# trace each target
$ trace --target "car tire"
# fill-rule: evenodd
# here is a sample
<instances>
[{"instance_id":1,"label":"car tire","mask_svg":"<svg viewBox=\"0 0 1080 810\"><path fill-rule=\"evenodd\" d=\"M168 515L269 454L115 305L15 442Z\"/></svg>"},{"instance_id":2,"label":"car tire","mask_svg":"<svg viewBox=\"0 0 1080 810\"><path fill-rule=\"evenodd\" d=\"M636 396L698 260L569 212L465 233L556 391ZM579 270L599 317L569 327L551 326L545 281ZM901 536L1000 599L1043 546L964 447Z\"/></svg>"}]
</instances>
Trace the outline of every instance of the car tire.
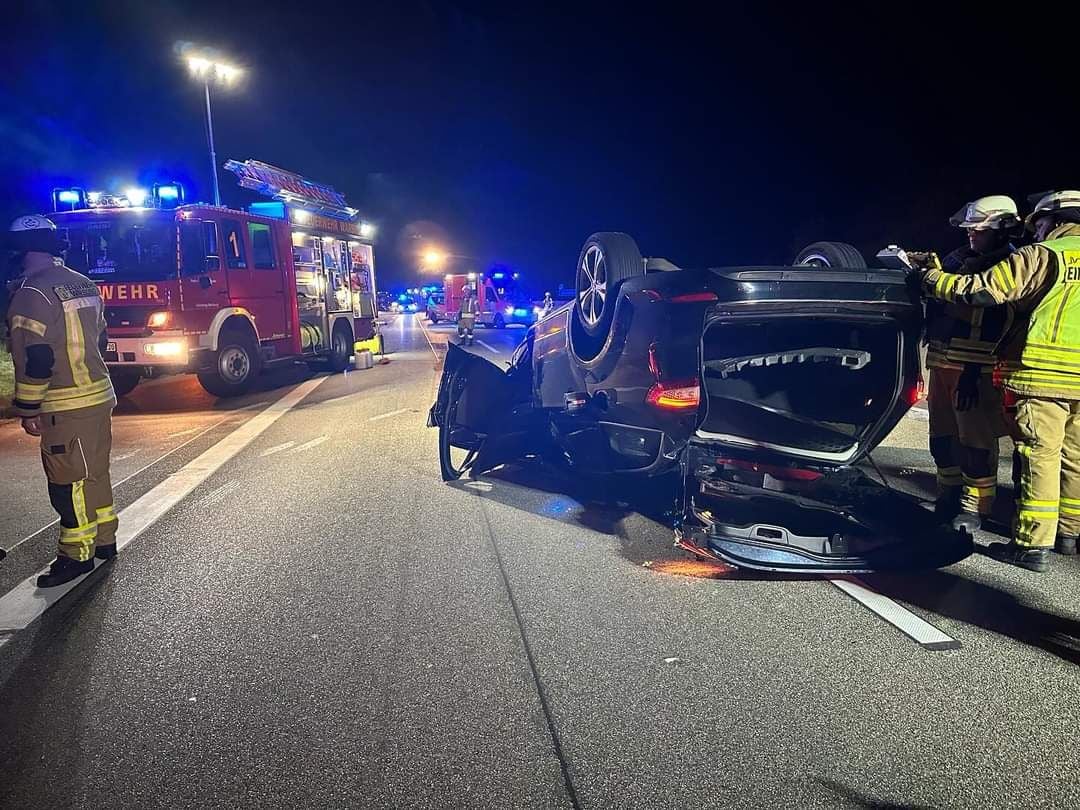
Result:
<instances>
[{"instance_id":1,"label":"car tire","mask_svg":"<svg viewBox=\"0 0 1080 810\"><path fill-rule=\"evenodd\" d=\"M793 261L793 265L828 268L866 269L867 264L864 258L857 248L847 243L827 241L811 243L798 253Z\"/></svg>"},{"instance_id":2,"label":"car tire","mask_svg":"<svg viewBox=\"0 0 1080 810\"><path fill-rule=\"evenodd\" d=\"M331 370L336 373L344 371L348 367L352 354L353 343L352 338L352 333L348 326L339 321L334 329L331 341L330 364Z\"/></svg>"},{"instance_id":3,"label":"car tire","mask_svg":"<svg viewBox=\"0 0 1080 810\"><path fill-rule=\"evenodd\" d=\"M644 263L636 242L628 234L616 232L600 232L592 235L585 243L580 253L575 277L575 299L574 308L575 318L585 335L594 339L603 339L609 330L618 296L618 289L624 280L644 274Z\"/></svg>"},{"instance_id":4,"label":"car tire","mask_svg":"<svg viewBox=\"0 0 1080 810\"><path fill-rule=\"evenodd\" d=\"M242 395L252 388L261 368L261 361L257 342L252 334L244 330L232 329L222 333L219 339L219 347L213 358L213 365L208 369L199 372L197 376L201 386L210 394L223 398Z\"/></svg>"},{"instance_id":5,"label":"car tire","mask_svg":"<svg viewBox=\"0 0 1080 810\"><path fill-rule=\"evenodd\" d=\"M114 392L117 397L124 397L134 390L142 378L139 373L127 372L111 372L110 375Z\"/></svg>"}]
</instances>

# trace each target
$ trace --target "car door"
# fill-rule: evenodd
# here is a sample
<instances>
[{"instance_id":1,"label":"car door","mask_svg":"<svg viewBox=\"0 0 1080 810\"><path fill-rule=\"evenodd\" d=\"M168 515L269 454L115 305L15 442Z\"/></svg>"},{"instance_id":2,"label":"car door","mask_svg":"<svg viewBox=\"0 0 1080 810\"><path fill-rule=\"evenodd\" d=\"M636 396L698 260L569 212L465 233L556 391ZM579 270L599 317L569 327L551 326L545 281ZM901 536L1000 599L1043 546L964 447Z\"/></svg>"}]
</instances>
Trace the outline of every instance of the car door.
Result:
<instances>
[{"instance_id":1,"label":"car door","mask_svg":"<svg viewBox=\"0 0 1080 810\"><path fill-rule=\"evenodd\" d=\"M180 237L182 300L185 313L191 313L185 319L186 324L197 331L205 331L209 326L215 312L230 305L228 278L219 256L220 244L217 223L212 220L185 219L180 222Z\"/></svg>"},{"instance_id":2,"label":"car door","mask_svg":"<svg viewBox=\"0 0 1080 810\"><path fill-rule=\"evenodd\" d=\"M284 287L284 264L286 257L278 255L270 224L236 217L223 216L219 222L222 251L224 256L230 296L232 305L246 309L253 315L260 340L280 340L287 336L288 315Z\"/></svg>"}]
</instances>

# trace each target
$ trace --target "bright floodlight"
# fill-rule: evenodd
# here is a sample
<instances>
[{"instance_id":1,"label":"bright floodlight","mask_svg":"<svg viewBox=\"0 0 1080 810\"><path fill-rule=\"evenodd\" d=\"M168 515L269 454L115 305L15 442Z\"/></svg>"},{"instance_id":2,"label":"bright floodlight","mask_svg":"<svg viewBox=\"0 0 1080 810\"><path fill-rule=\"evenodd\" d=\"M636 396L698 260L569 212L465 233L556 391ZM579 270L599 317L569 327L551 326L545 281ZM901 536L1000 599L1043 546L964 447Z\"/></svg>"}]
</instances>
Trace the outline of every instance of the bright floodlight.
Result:
<instances>
[{"instance_id":1,"label":"bright floodlight","mask_svg":"<svg viewBox=\"0 0 1080 810\"><path fill-rule=\"evenodd\" d=\"M210 60L202 57L189 57L188 60L189 69L197 76L203 76L208 72L212 64Z\"/></svg>"},{"instance_id":2,"label":"bright floodlight","mask_svg":"<svg viewBox=\"0 0 1080 810\"><path fill-rule=\"evenodd\" d=\"M447 256L444 252L433 249L429 249L423 255L424 264L431 266L441 266L446 260Z\"/></svg>"},{"instance_id":3,"label":"bright floodlight","mask_svg":"<svg viewBox=\"0 0 1080 810\"><path fill-rule=\"evenodd\" d=\"M132 207L141 207L143 206L148 195L146 190L140 188L134 187L126 190L124 195L127 199Z\"/></svg>"},{"instance_id":4,"label":"bright floodlight","mask_svg":"<svg viewBox=\"0 0 1080 810\"><path fill-rule=\"evenodd\" d=\"M360 234L362 238L367 238L369 239L373 237L376 229L374 224L366 222L360 224Z\"/></svg>"},{"instance_id":5,"label":"bright floodlight","mask_svg":"<svg viewBox=\"0 0 1080 810\"><path fill-rule=\"evenodd\" d=\"M227 84L237 79L241 71L235 66L208 58L204 56L191 56L187 58L189 68L193 75L203 80L216 79L219 83Z\"/></svg>"}]
</instances>

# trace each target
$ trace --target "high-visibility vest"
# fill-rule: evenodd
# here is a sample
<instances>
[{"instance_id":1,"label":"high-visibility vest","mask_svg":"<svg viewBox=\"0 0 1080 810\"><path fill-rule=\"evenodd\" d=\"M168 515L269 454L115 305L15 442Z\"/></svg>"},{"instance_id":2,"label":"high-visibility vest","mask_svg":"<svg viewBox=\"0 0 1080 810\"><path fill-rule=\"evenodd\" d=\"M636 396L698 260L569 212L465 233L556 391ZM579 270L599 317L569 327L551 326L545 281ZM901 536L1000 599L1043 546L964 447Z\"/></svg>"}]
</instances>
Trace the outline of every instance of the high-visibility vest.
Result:
<instances>
[{"instance_id":1,"label":"high-visibility vest","mask_svg":"<svg viewBox=\"0 0 1080 810\"><path fill-rule=\"evenodd\" d=\"M1031 389L1057 389L1080 392L1080 236L1071 236L1045 242L1040 245L1054 253L1056 261L1057 278L1030 316L1025 344L1021 354L1020 367L1009 376L1009 384Z\"/></svg>"}]
</instances>

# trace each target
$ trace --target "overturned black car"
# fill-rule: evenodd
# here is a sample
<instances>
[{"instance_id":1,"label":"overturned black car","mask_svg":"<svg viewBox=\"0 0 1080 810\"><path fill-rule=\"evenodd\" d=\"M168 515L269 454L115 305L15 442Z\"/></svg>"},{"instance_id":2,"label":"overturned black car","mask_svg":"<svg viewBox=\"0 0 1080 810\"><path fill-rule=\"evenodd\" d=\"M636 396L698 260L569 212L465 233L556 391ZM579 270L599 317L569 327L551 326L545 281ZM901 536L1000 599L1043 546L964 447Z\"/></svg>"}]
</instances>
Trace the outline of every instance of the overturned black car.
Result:
<instances>
[{"instance_id":1,"label":"overturned black car","mask_svg":"<svg viewBox=\"0 0 1080 810\"><path fill-rule=\"evenodd\" d=\"M918 397L921 306L903 271L867 269L853 247L822 242L791 267L747 267L684 270L663 259L644 259L626 233L597 233L584 244L576 273L577 298L531 327L506 371L451 344L428 425L439 428L441 474L448 481L524 458L547 459L581 475L610 476L612 490L621 476L680 475L683 483L676 542L688 551L739 567L773 571L855 572L900 567L932 567L951 563L971 553L970 538L940 529L928 509L872 480L855 466L892 430Z\"/></svg>"}]
</instances>

